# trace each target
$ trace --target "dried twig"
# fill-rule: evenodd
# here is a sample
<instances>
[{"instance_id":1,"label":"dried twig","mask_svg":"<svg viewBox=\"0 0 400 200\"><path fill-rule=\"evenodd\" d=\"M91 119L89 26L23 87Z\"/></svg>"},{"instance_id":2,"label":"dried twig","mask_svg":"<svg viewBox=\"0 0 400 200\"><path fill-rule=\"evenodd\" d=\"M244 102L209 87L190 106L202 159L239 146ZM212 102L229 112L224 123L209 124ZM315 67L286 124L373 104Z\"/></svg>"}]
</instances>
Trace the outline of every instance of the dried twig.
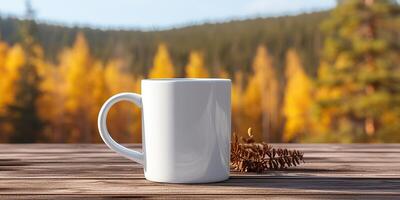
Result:
<instances>
[{"instance_id":1,"label":"dried twig","mask_svg":"<svg viewBox=\"0 0 400 200\"><path fill-rule=\"evenodd\" d=\"M242 172L254 172L261 173L270 170L286 169L287 167L296 166L303 162L304 162L303 153L297 150L290 150L278 148L274 148L264 142L262 143L255 143L251 130L249 127L248 132L248 137L245 138L241 137L242 143L240 143L237 135L235 133L233 136L233 140L231 144L231 165L233 169Z\"/></svg>"}]
</instances>

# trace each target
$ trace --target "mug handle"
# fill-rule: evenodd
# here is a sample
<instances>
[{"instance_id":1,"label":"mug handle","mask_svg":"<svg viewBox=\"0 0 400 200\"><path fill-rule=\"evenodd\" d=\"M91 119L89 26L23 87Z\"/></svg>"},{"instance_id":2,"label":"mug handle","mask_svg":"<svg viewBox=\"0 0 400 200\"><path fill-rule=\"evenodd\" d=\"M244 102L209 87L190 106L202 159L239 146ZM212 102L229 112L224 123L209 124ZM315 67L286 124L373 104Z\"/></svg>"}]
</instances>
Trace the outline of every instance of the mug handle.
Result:
<instances>
[{"instance_id":1,"label":"mug handle","mask_svg":"<svg viewBox=\"0 0 400 200\"><path fill-rule=\"evenodd\" d=\"M141 95L133 93L119 93L109 98L103 105L99 113L98 118L98 127L100 135L102 139L108 147L123 156L134 161L143 165L144 159L143 153L133 150L127 148L121 145L113 140L108 131L106 121L108 113L111 107L116 103L122 101L128 101L133 103L140 108L142 107L142 99Z\"/></svg>"}]
</instances>

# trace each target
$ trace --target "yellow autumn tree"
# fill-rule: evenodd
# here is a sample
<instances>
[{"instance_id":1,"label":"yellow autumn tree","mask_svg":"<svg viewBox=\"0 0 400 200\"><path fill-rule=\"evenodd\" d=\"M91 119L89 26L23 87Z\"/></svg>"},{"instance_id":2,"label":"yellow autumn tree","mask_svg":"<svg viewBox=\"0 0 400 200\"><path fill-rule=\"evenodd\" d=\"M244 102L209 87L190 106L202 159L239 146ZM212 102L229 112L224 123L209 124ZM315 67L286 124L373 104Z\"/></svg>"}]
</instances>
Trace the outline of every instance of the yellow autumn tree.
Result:
<instances>
[{"instance_id":1,"label":"yellow autumn tree","mask_svg":"<svg viewBox=\"0 0 400 200\"><path fill-rule=\"evenodd\" d=\"M218 78L220 78L229 79L230 77L229 73L225 70L221 68L219 68L216 73Z\"/></svg>"},{"instance_id":2,"label":"yellow autumn tree","mask_svg":"<svg viewBox=\"0 0 400 200\"><path fill-rule=\"evenodd\" d=\"M75 112L83 107L86 107L89 103L86 95L90 88L90 85L87 77L92 67L93 63L86 40L83 34L79 33L73 46L72 49L66 50L63 54L61 62L61 67L65 69L66 92L67 98L66 107L68 111Z\"/></svg>"},{"instance_id":3,"label":"yellow autumn tree","mask_svg":"<svg viewBox=\"0 0 400 200\"><path fill-rule=\"evenodd\" d=\"M275 71L272 64L272 60L268 53L266 46L259 46L257 49L256 54L253 60L253 73L249 76L247 85L243 95L243 103L242 108L243 118L241 121L241 126L240 130L245 134L247 133L247 128L252 127L255 139L258 141L262 141L267 140L268 142L275 141L280 141L279 128L280 124L279 101L279 87Z\"/></svg>"},{"instance_id":4,"label":"yellow autumn tree","mask_svg":"<svg viewBox=\"0 0 400 200\"><path fill-rule=\"evenodd\" d=\"M63 90L57 86L61 85L57 81L58 69L54 65L49 63L45 61L45 57L44 52L42 48L39 44L34 44L32 48L35 56L31 58L33 63L36 68L38 76L40 77L40 81L38 85L38 90L42 93L38 97L36 104L38 115L41 121L45 122L41 131L41 135L48 141L64 142L63 141L57 140L58 132L53 129L58 122L62 119L62 112L60 112L62 106L60 106L61 101L59 100L59 92ZM58 93L54 93L56 90Z\"/></svg>"},{"instance_id":5,"label":"yellow autumn tree","mask_svg":"<svg viewBox=\"0 0 400 200\"><path fill-rule=\"evenodd\" d=\"M259 79L255 73L249 76L248 82L246 88L244 92L242 109L243 117L241 121L241 128L240 130L241 134L246 134L247 128L251 127L253 131L254 139L259 142L264 140L262 133L262 125L261 92L261 87Z\"/></svg>"},{"instance_id":6,"label":"yellow autumn tree","mask_svg":"<svg viewBox=\"0 0 400 200\"><path fill-rule=\"evenodd\" d=\"M261 104L261 112L262 133L265 140L269 142L280 142L280 137L279 130L281 121L280 117L279 92L279 87L277 78L275 70L272 64L272 59L269 54L267 48L264 46L259 46L253 61L253 70L255 74L255 78L258 82L257 86L260 92Z\"/></svg>"},{"instance_id":7,"label":"yellow autumn tree","mask_svg":"<svg viewBox=\"0 0 400 200\"><path fill-rule=\"evenodd\" d=\"M6 63L8 59L8 53L9 49L8 45L4 42L0 41L0 72L1 76L0 81L0 116L4 115L5 109L6 104L7 106L7 101L10 101L11 96L7 92L11 91L7 88L11 86L8 82L10 81L9 76L9 67L7 67Z\"/></svg>"},{"instance_id":8,"label":"yellow autumn tree","mask_svg":"<svg viewBox=\"0 0 400 200\"><path fill-rule=\"evenodd\" d=\"M13 98L13 93L8 93L13 91L11 87L10 81L11 81L16 78L13 78L9 77L10 72L10 68L6 65L8 58L9 46L4 42L0 41L0 72L1 76L0 81L0 118L5 118L6 116L6 107L8 104ZM9 126L5 123L1 123L1 120L0 122L0 141L4 142L8 141L10 131L11 131ZM16 73L12 73L10 74L14 74Z\"/></svg>"},{"instance_id":9,"label":"yellow autumn tree","mask_svg":"<svg viewBox=\"0 0 400 200\"><path fill-rule=\"evenodd\" d=\"M60 67L47 63L41 67L40 73L42 80L40 86L40 90L43 92L38 101L38 110L40 118L47 123L45 125L43 131L43 135L51 141L60 143L65 142L64 137L65 139L67 134L65 125L64 127L66 111L64 107L65 103L65 84L62 79L63 75Z\"/></svg>"},{"instance_id":10,"label":"yellow autumn tree","mask_svg":"<svg viewBox=\"0 0 400 200\"><path fill-rule=\"evenodd\" d=\"M89 110L90 108L89 118L90 124L92 128L90 132L91 136L91 142L95 142L98 143L102 141L97 131L97 117L102 105L106 101L109 96L106 83L105 74L103 63L99 61L94 61L92 68L88 75L88 79L91 88L88 92L88 96L90 97L90 105Z\"/></svg>"},{"instance_id":11,"label":"yellow autumn tree","mask_svg":"<svg viewBox=\"0 0 400 200\"><path fill-rule=\"evenodd\" d=\"M130 142L141 143L141 116L140 109L134 105L128 102L120 102L111 108L108 117L109 122L108 127L113 136L114 139L120 142ZM134 78L136 77L128 73L126 67L124 67L122 61L118 60L111 60L107 65L105 71L105 76L107 89L111 96L121 92L133 92L140 93L140 85L141 77Z\"/></svg>"},{"instance_id":12,"label":"yellow autumn tree","mask_svg":"<svg viewBox=\"0 0 400 200\"><path fill-rule=\"evenodd\" d=\"M77 36L72 48L64 51L61 56L60 66L62 71L64 85L65 89L62 95L65 95L65 106L67 122L69 126L68 136L66 136L65 140L71 142L77 141L84 142L90 142L93 140L92 133L96 131L96 129L91 119L91 107L92 103L90 94L94 87L90 77L93 72L94 66L95 63L90 54L88 45L83 34L79 33Z\"/></svg>"},{"instance_id":13,"label":"yellow autumn tree","mask_svg":"<svg viewBox=\"0 0 400 200\"><path fill-rule=\"evenodd\" d=\"M243 118L243 114L242 110L243 106L243 92L244 94L243 87L243 72L239 71L235 73L234 78L232 85L231 99L232 107L232 120L233 128L232 132L239 135L244 136L245 136L246 133L244 132L242 120Z\"/></svg>"},{"instance_id":14,"label":"yellow autumn tree","mask_svg":"<svg viewBox=\"0 0 400 200\"><path fill-rule=\"evenodd\" d=\"M7 43L0 40L0 72L5 72L5 66L7 55L9 48L8 44ZM1 78L0 81L2 80Z\"/></svg>"},{"instance_id":15,"label":"yellow autumn tree","mask_svg":"<svg viewBox=\"0 0 400 200\"><path fill-rule=\"evenodd\" d=\"M200 52L196 51L192 51L194 52L191 52L189 58L189 62L186 67L186 77L191 78L205 78L209 77L209 74L207 70L204 66L203 56Z\"/></svg>"},{"instance_id":16,"label":"yellow autumn tree","mask_svg":"<svg viewBox=\"0 0 400 200\"><path fill-rule=\"evenodd\" d=\"M16 88L15 87L15 82L18 78L20 75L19 71L22 66L24 65L25 61L25 56L23 48L18 44L15 44L9 51L6 58L4 69L4 74L2 74L2 92L1 105L8 105L12 102L14 102Z\"/></svg>"},{"instance_id":17,"label":"yellow autumn tree","mask_svg":"<svg viewBox=\"0 0 400 200\"><path fill-rule=\"evenodd\" d=\"M167 47L164 43L160 43L158 47L155 57L154 56L153 66L149 73L149 78L171 78L175 77L175 74L173 64L170 58L170 56Z\"/></svg>"},{"instance_id":18,"label":"yellow autumn tree","mask_svg":"<svg viewBox=\"0 0 400 200\"><path fill-rule=\"evenodd\" d=\"M3 70L5 66L5 63L7 54L9 47L7 43L0 40L0 70Z\"/></svg>"},{"instance_id":19,"label":"yellow autumn tree","mask_svg":"<svg viewBox=\"0 0 400 200\"><path fill-rule=\"evenodd\" d=\"M311 92L312 94L312 82L304 71L299 57L296 51L292 49L287 51L286 60L286 67L285 72L286 84L284 102L283 113L286 120L284 131L283 139L286 141L292 141L299 137L299 136L304 135L310 126L311 120L310 121L311 116L310 111L312 103Z\"/></svg>"},{"instance_id":20,"label":"yellow autumn tree","mask_svg":"<svg viewBox=\"0 0 400 200\"><path fill-rule=\"evenodd\" d=\"M45 131L51 140L57 142L100 142L101 140L98 134L96 125L98 112L107 98L114 94L121 92L129 92L138 90L137 81L129 72L121 67L121 62L115 60L111 60L105 65L91 56L87 42L83 34L79 33L76 38L76 40L71 48L64 49L60 56L60 64L57 66L48 66L43 69L44 79L41 86L44 93L39 103L40 110L44 119L50 123L46 126ZM141 139L140 129L141 125L140 118L140 110L130 103L122 102L113 107L110 111L108 121L112 121L109 127L115 139L121 142L139 142ZM136 119L132 124L132 118ZM137 134L133 137L131 133Z\"/></svg>"}]
</instances>

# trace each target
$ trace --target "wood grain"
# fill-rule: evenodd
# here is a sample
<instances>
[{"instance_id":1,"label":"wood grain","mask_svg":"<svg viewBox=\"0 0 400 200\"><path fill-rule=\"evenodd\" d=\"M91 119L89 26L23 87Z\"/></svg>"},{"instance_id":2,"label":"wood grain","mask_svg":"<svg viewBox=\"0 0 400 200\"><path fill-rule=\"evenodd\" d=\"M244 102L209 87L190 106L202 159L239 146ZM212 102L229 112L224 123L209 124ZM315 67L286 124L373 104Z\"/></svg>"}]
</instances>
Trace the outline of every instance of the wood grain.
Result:
<instances>
[{"instance_id":1,"label":"wood grain","mask_svg":"<svg viewBox=\"0 0 400 200\"><path fill-rule=\"evenodd\" d=\"M0 199L30 198L45 199L120 197L152 198L209 199L219 198L234 199L255 199L259 198L284 199L292 198L301 199L329 199L333 198L350 199L356 198L365 199L389 199L400 198L400 144L351 144L347 145L333 144L274 144L274 146L283 146L304 151L306 163L300 166L283 171L272 171L264 174L242 173L232 172L229 180L221 183L188 185L182 184L167 184L150 182L144 179L143 171L140 165L117 155L102 144L0 144ZM126 145L135 149L140 149L141 145Z\"/></svg>"}]
</instances>

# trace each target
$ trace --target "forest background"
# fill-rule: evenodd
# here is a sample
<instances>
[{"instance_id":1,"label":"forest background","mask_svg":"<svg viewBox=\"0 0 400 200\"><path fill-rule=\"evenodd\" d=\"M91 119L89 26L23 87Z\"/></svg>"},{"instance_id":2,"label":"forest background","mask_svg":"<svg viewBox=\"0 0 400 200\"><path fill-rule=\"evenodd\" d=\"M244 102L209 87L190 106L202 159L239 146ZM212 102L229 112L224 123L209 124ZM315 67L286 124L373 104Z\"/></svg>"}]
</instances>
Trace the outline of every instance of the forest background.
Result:
<instances>
[{"instance_id":1,"label":"forest background","mask_svg":"<svg viewBox=\"0 0 400 200\"><path fill-rule=\"evenodd\" d=\"M290 16L248 19L213 24L209 23L165 30L147 31L123 30L107 30L91 28L62 26L36 22L34 11L27 3L26 18L0 17L0 143L97 143L101 141L96 128L97 115L101 106L108 97L119 92L140 92L140 80L146 78L203 77L232 78L232 131L240 135L246 135L250 126L257 141L278 142L320 142L359 143L400 142L400 6L396 0L349 0L338 2L337 7L331 10ZM141 142L141 111L128 103L119 103L110 112L108 123L114 138L120 142Z\"/></svg>"}]
</instances>

